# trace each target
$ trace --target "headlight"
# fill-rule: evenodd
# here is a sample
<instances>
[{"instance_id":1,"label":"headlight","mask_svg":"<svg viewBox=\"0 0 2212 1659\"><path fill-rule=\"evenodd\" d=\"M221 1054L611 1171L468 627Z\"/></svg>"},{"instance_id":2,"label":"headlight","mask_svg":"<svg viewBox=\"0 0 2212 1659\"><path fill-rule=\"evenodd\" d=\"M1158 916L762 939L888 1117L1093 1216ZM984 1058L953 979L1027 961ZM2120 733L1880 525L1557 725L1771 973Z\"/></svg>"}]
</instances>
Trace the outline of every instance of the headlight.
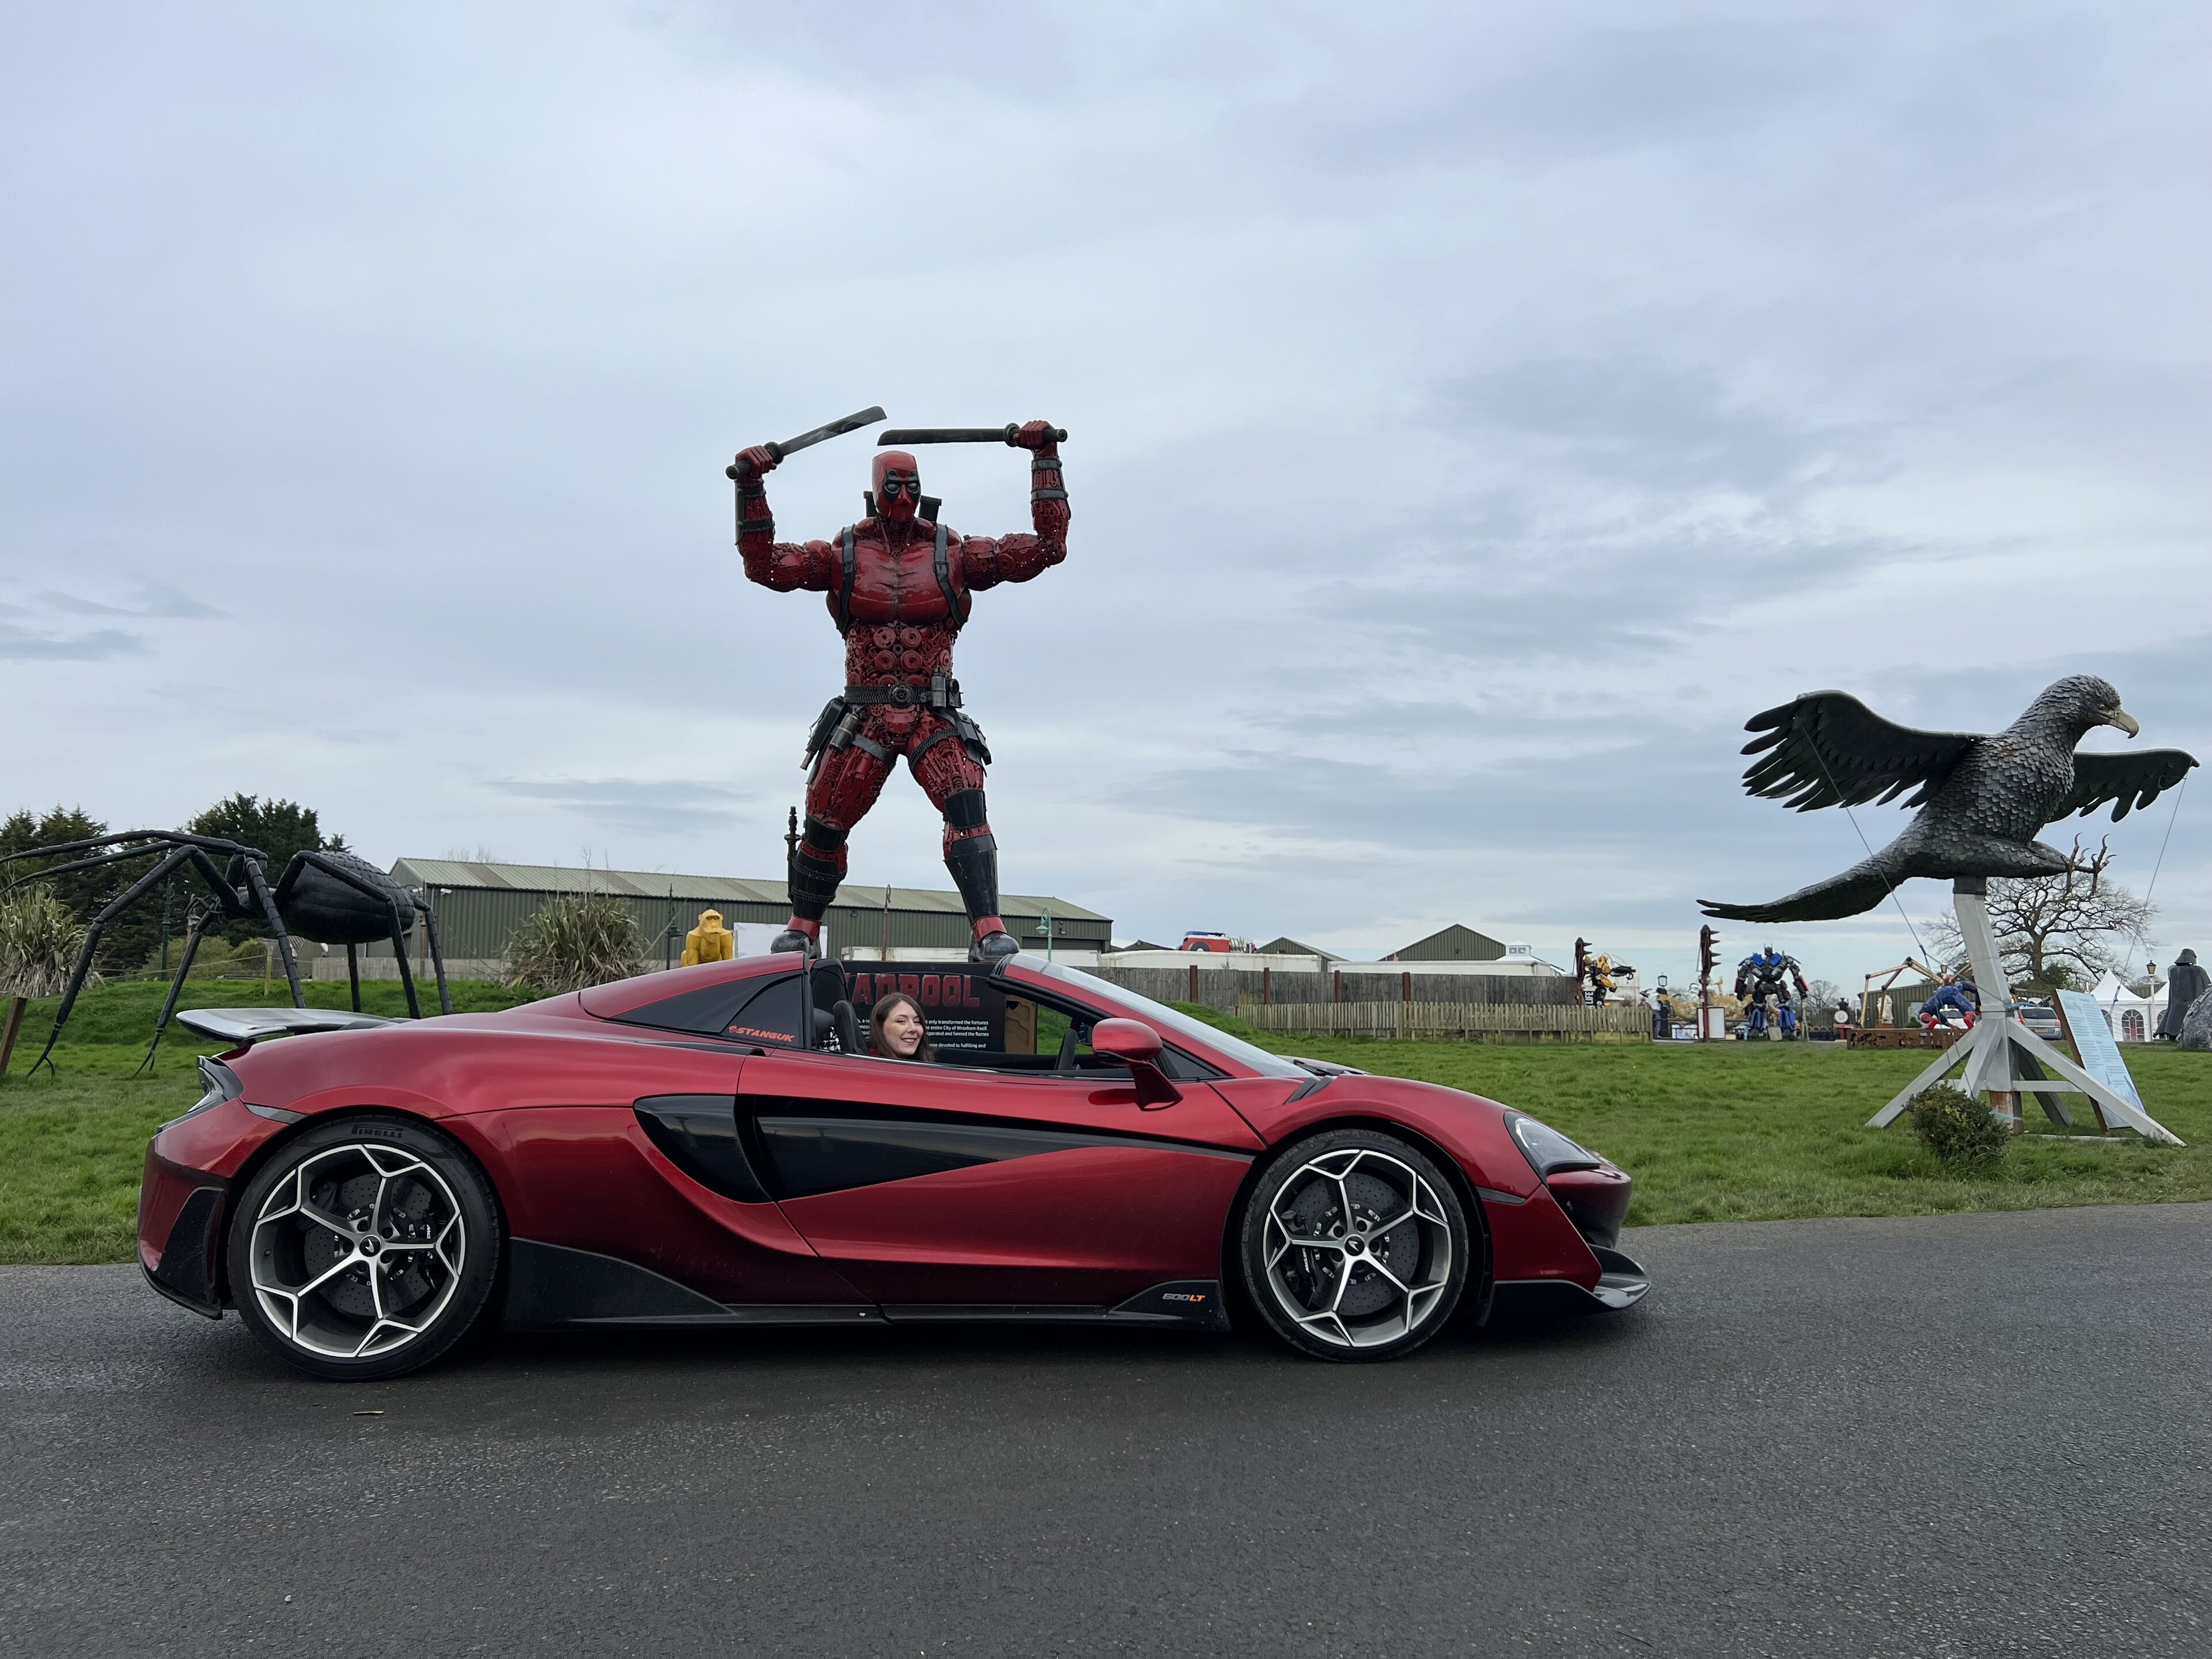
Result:
<instances>
[{"instance_id":1,"label":"headlight","mask_svg":"<svg viewBox=\"0 0 2212 1659\"><path fill-rule=\"evenodd\" d=\"M1563 1134L1532 1117L1516 1113L1510 1116L1511 1133L1534 1171L1542 1178L1561 1170L1600 1168L1603 1160Z\"/></svg>"}]
</instances>

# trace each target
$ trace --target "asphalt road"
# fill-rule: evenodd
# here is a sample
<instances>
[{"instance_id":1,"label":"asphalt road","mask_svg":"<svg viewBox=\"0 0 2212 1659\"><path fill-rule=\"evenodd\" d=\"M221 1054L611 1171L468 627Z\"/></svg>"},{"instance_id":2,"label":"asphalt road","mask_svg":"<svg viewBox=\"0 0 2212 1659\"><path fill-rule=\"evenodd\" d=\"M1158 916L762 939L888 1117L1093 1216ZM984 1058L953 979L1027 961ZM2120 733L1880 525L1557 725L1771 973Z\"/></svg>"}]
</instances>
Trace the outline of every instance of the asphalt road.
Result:
<instances>
[{"instance_id":1,"label":"asphalt road","mask_svg":"<svg viewBox=\"0 0 2212 1659\"><path fill-rule=\"evenodd\" d=\"M207 1323L154 1297L131 1268L0 1268L0 1649L11 1653L1234 1653L2157 1655L2212 1652L2212 1205L1942 1218L1673 1227L1631 1236L1658 1288L1626 1316L1530 1320L1449 1337L1412 1362L1355 1369L1299 1360L1254 1340L1103 1331L873 1331L501 1341L479 1358L410 1380L355 1389L304 1381L264 1358L234 1320Z\"/></svg>"}]
</instances>

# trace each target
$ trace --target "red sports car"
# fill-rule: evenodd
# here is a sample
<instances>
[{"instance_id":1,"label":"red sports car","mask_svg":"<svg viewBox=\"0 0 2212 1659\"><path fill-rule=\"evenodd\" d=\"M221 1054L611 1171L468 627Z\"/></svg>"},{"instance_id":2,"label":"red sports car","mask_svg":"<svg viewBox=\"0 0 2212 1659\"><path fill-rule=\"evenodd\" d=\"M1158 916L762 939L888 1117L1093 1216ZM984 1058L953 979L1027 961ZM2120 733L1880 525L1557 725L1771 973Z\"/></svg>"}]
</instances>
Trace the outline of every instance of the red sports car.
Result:
<instances>
[{"instance_id":1,"label":"red sports car","mask_svg":"<svg viewBox=\"0 0 2212 1659\"><path fill-rule=\"evenodd\" d=\"M150 1142L138 1215L141 1264L161 1293L211 1318L233 1307L264 1343L302 1369L329 1378L389 1377L428 1363L489 1319L521 1330L1018 1320L1227 1329L1232 1301L1305 1354L1346 1361L1403 1355L1510 1285L1543 1285L1605 1307L1626 1308L1649 1288L1644 1272L1614 1249L1632 1182L1609 1163L1526 1115L1456 1091L1275 1055L1100 979L1024 955L994 966L869 969L780 955L660 972L495 1013L395 1022L318 1010L198 1010L183 1017L193 1030L239 1045L202 1066L207 1093ZM900 989L925 1008L932 1058L921 1063L870 1057L860 1034L869 1006Z\"/></svg>"}]
</instances>

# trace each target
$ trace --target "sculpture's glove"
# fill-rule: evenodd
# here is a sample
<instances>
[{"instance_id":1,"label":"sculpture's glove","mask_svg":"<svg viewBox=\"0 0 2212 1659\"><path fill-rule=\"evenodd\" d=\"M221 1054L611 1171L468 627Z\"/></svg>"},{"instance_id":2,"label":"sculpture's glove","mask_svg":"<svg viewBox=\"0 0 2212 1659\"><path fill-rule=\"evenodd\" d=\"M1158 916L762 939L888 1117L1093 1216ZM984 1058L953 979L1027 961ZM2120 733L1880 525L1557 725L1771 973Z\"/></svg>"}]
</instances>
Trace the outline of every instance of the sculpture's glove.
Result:
<instances>
[{"instance_id":1,"label":"sculpture's glove","mask_svg":"<svg viewBox=\"0 0 2212 1659\"><path fill-rule=\"evenodd\" d=\"M1054 435L1056 429L1051 422L1041 420L1035 420L1024 423L1018 428L1011 441L1014 446L1034 451L1040 451L1052 447L1057 441Z\"/></svg>"},{"instance_id":2,"label":"sculpture's glove","mask_svg":"<svg viewBox=\"0 0 2212 1659\"><path fill-rule=\"evenodd\" d=\"M765 447L755 446L740 452L734 459L737 475L740 481L758 477L773 470L779 465L778 459Z\"/></svg>"}]
</instances>

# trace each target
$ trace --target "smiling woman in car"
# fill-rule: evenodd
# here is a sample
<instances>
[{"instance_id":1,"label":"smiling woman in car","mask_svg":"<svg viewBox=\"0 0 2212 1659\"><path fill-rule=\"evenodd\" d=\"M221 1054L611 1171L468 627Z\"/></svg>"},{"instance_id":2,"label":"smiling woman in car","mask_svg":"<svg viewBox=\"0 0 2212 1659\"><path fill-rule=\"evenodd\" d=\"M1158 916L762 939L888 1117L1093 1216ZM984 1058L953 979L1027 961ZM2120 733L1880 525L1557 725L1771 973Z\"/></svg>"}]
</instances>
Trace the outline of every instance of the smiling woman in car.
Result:
<instances>
[{"instance_id":1,"label":"smiling woman in car","mask_svg":"<svg viewBox=\"0 0 2212 1659\"><path fill-rule=\"evenodd\" d=\"M926 1023L918 1001L905 994L895 992L877 1000L870 1018L869 1052L878 1058L931 1063L935 1059L927 1042Z\"/></svg>"}]
</instances>

